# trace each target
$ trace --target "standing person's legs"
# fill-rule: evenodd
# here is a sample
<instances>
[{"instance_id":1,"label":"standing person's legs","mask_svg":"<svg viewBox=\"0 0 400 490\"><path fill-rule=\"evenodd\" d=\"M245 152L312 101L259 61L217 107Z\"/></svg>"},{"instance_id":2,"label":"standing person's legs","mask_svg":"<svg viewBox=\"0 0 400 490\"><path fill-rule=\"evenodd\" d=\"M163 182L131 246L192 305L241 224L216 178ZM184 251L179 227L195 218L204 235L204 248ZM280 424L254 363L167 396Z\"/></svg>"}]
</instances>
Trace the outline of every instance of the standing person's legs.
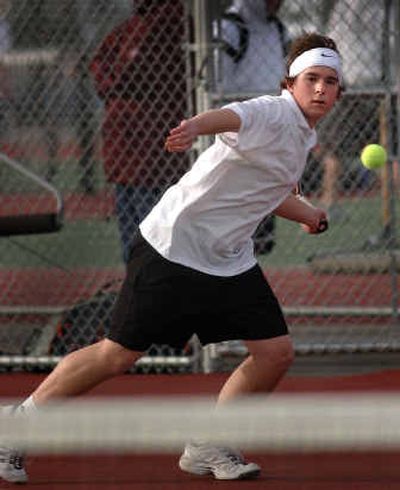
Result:
<instances>
[{"instance_id":1,"label":"standing person's legs","mask_svg":"<svg viewBox=\"0 0 400 490\"><path fill-rule=\"evenodd\" d=\"M122 257L125 264L128 262L131 242L138 226L138 222L134 220L134 216L132 215L132 211L135 212L135 201L134 203L135 190L133 186L117 183L115 186L115 209L118 225L122 250Z\"/></svg>"},{"instance_id":2,"label":"standing person's legs","mask_svg":"<svg viewBox=\"0 0 400 490\"><path fill-rule=\"evenodd\" d=\"M95 155L95 132L93 128L94 124L91 120L87 120L87 116L81 113L80 117L79 134L78 136L81 155L79 160L79 164L81 172L80 179L80 184L81 188L85 193L90 194L94 193L95 187L95 161L94 163Z\"/></svg>"},{"instance_id":3,"label":"standing person's legs","mask_svg":"<svg viewBox=\"0 0 400 490\"><path fill-rule=\"evenodd\" d=\"M323 171L322 186L321 201L325 208L332 211L333 207L338 204L338 190L340 173L341 165L339 160L337 156L332 152L328 152L323 155L322 162Z\"/></svg>"},{"instance_id":4,"label":"standing person's legs","mask_svg":"<svg viewBox=\"0 0 400 490\"><path fill-rule=\"evenodd\" d=\"M116 214L119 229L124 263L127 264L129 260L132 242L134 236L138 229L140 222L145 218L159 198L159 193L155 190L142 186L138 185L122 184L118 183L115 187L116 206Z\"/></svg>"}]
</instances>

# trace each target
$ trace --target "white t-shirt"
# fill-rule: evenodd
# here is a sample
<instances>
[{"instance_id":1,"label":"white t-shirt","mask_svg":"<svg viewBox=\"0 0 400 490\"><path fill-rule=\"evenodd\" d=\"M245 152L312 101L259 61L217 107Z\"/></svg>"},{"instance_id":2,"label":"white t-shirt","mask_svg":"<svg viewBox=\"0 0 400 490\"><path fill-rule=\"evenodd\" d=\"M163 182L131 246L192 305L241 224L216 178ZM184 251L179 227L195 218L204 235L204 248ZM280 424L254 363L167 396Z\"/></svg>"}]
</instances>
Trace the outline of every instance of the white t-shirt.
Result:
<instances>
[{"instance_id":1,"label":"white t-shirt","mask_svg":"<svg viewBox=\"0 0 400 490\"><path fill-rule=\"evenodd\" d=\"M224 133L217 136L214 144L201 154L191 169L174 185L169 188L158 203L140 225L141 234L159 253L167 259L205 273L221 276L230 276L242 273L256 264L252 236L261 220L270 213L287 197L299 180L304 169L309 151L316 143L316 133L309 126L303 114L289 92L284 90L281 96L264 96L243 102L237 102L224 106L238 114L241 120L239 133Z\"/></svg>"},{"instance_id":2,"label":"white t-shirt","mask_svg":"<svg viewBox=\"0 0 400 490\"><path fill-rule=\"evenodd\" d=\"M241 94L271 93L275 94L279 92L280 84L285 74L285 55L280 33L277 24L272 21L267 22L264 18L257 18L246 24L249 31L248 47L243 57L239 62L235 62L229 55L222 53L222 83L224 94L234 93ZM222 37L231 45L238 48L239 40L239 32L237 26L229 21L222 21Z\"/></svg>"}]
</instances>

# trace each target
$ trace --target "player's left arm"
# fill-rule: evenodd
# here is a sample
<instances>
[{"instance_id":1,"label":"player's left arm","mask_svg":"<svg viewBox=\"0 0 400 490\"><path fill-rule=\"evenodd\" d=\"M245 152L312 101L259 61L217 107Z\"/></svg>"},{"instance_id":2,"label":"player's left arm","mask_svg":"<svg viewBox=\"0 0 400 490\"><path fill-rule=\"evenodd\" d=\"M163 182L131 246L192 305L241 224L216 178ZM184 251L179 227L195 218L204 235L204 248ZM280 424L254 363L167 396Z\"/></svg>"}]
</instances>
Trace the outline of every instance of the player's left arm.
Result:
<instances>
[{"instance_id":1,"label":"player's left arm","mask_svg":"<svg viewBox=\"0 0 400 490\"><path fill-rule=\"evenodd\" d=\"M213 109L199 114L189 119L183 120L180 125L172 129L166 139L165 145L165 149L170 152L182 152L190 149L198 136L203 135L213 135L225 132L238 132L241 125L241 119L235 112L229 109L221 108L223 109Z\"/></svg>"},{"instance_id":2,"label":"player's left arm","mask_svg":"<svg viewBox=\"0 0 400 490\"><path fill-rule=\"evenodd\" d=\"M328 221L326 213L323 209L314 206L299 193L291 193L274 211L275 215L300 223L303 229L310 234L316 234L327 230L328 225Z\"/></svg>"}]
</instances>

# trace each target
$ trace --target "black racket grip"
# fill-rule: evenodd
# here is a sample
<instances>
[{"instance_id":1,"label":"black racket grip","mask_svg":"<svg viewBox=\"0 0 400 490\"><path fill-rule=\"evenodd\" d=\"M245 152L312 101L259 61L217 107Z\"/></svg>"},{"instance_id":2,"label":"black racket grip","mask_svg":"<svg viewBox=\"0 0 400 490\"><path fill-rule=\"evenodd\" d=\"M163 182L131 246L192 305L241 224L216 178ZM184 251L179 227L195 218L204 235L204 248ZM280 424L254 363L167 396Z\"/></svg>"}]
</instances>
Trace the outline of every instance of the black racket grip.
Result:
<instances>
[{"instance_id":1,"label":"black racket grip","mask_svg":"<svg viewBox=\"0 0 400 490\"><path fill-rule=\"evenodd\" d=\"M317 233L321 233L325 232L328 228L328 223L327 219L321 219L318 226L318 230Z\"/></svg>"}]
</instances>

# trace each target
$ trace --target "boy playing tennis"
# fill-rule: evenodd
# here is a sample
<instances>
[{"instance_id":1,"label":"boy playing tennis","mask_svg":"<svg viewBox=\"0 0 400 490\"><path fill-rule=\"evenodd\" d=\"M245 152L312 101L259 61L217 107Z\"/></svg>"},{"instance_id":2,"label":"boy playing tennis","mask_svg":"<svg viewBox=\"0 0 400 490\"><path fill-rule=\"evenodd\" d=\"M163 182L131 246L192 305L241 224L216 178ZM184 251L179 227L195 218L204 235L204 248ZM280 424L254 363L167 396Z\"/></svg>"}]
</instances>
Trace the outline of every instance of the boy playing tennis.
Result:
<instances>
[{"instance_id":1,"label":"boy playing tennis","mask_svg":"<svg viewBox=\"0 0 400 490\"><path fill-rule=\"evenodd\" d=\"M316 34L306 34L293 43L288 60L288 74L284 82L282 95L277 97L265 96L206 112L184 121L170 132L165 144L168 151L177 152L189 150L198 135L216 134L216 142L202 154L182 179L168 190L140 226L140 234L134 242L125 280L115 308L111 331L108 338L66 356L28 399L14 410L29 413L51 400L82 394L108 378L125 372L154 343L182 347L195 332L203 344L236 339L245 340L249 355L227 380L218 397L218 403L226 403L246 394L272 391L290 366L293 358L293 351L287 327L279 305L256 261L251 238L259 222L270 213L301 223L306 232L319 233L326 219L324 211L316 208L292 192L302 175L308 153L316 143L315 125L333 106L340 95L342 80L340 59L334 42L329 38ZM230 449L192 443L187 445L179 462L181 469L196 474L211 474L218 479L237 479L256 477L261 469L255 464L246 462L241 455ZM0 476L9 481L26 481L26 476L20 453L3 448L0 452Z\"/></svg>"}]
</instances>

